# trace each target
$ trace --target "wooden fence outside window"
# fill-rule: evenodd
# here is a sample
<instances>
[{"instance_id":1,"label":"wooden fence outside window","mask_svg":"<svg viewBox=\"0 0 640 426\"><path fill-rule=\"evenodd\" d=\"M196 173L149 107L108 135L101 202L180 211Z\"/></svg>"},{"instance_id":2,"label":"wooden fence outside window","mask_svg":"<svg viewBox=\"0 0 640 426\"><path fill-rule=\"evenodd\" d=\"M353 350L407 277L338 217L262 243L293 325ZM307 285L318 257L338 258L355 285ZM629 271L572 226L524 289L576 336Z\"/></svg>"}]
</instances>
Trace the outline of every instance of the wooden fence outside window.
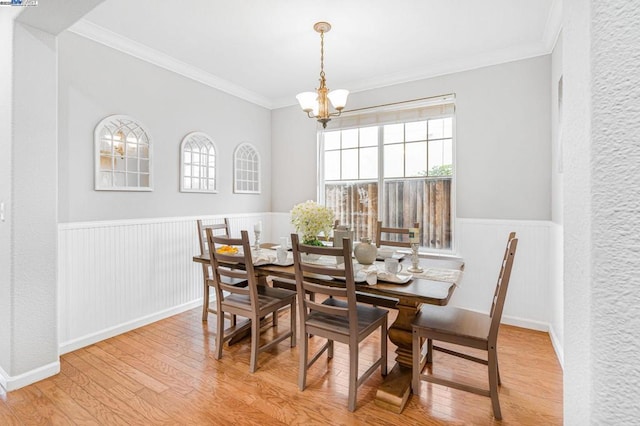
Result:
<instances>
[{"instance_id":1,"label":"wooden fence outside window","mask_svg":"<svg viewBox=\"0 0 640 426\"><path fill-rule=\"evenodd\" d=\"M354 240L359 241L362 237L374 238L377 219L382 220L384 226L397 227L410 227L415 221L420 223L421 246L432 249L447 250L452 248L451 218L451 177L440 177L436 178L421 178L384 181L384 199L382 203L378 203L378 183L374 181L325 183L325 204L334 210L336 218L341 225L348 225L354 232Z\"/></svg>"}]
</instances>

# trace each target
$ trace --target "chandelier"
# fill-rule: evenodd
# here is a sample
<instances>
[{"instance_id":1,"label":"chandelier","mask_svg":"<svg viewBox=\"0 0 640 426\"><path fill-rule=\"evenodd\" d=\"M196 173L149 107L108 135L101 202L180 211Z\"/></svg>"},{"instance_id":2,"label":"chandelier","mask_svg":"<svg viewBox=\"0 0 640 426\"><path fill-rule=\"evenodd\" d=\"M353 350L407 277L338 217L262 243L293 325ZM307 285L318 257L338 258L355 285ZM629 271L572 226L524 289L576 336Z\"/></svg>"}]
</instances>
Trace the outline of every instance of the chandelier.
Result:
<instances>
[{"instance_id":1,"label":"chandelier","mask_svg":"<svg viewBox=\"0 0 640 426\"><path fill-rule=\"evenodd\" d=\"M326 85L323 60L324 60L324 33L329 32L331 28L330 24L326 22L317 22L313 27L316 32L320 33L321 44L320 57L321 61L320 82L320 87L314 92L303 92L297 95L296 97L303 111L306 112L309 118L314 118L326 128L326 125L332 118L340 115L345 106L349 92L348 90L340 89L334 90L330 92ZM332 112L329 111L329 100L336 111Z\"/></svg>"}]
</instances>

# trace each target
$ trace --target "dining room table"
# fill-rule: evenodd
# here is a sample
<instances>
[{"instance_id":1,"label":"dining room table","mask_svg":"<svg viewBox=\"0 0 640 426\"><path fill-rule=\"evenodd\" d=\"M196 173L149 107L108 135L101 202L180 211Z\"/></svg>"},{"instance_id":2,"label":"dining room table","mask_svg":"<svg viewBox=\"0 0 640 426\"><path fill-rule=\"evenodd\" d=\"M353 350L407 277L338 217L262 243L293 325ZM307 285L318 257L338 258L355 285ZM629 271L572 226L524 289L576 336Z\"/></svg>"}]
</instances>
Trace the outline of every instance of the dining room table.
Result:
<instances>
[{"instance_id":1,"label":"dining room table","mask_svg":"<svg viewBox=\"0 0 640 426\"><path fill-rule=\"evenodd\" d=\"M412 345L412 323L423 303L435 305L447 305L463 276L464 262L461 258L435 255L419 258L419 264L422 272L406 272L410 264L410 253L399 250L394 255L404 267L404 274L390 274L385 271L383 262L377 261L370 265L359 265L354 258L354 269L361 274L355 278L358 301L397 310L397 316L388 329L388 337L396 347L396 363L377 390L375 404L396 413L401 413L411 393ZM292 258L290 253L287 261L279 263L275 252L276 244L264 243L254 255L254 269L261 284L286 288L295 289L295 275ZM210 263L208 254L193 256L193 262ZM365 275L376 270L376 279L367 281ZM337 286L345 284L339 280L329 280ZM304 277L310 280L319 279L326 280L327 277Z\"/></svg>"}]
</instances>

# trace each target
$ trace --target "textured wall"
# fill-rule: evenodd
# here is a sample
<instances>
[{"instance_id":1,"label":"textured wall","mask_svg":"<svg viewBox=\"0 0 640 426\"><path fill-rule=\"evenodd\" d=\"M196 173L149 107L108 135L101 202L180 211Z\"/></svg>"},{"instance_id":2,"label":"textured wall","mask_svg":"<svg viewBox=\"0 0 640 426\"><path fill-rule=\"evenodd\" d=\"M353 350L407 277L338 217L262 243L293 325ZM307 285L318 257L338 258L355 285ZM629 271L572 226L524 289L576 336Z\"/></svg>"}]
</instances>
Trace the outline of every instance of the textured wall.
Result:
<instances>
[{"instance_id":1,"label":"textured wall","mask_svg":"<svg viewBox=\"0 0 640 426\"><path fill-rule=\"evenodd\" d=\"M55 37L32 27L16 24L14 38L14 74L13 135L12 178L13 202L11 207L12 221L12 240L13 284L11 304L13 337L10 343L13 357L8 374L15 376L51 364L58 363L56 292L57 232L56 130L57 126L57 58Z\"/></svg>"},{"instance_id":2,"label":"textured wall","mask_svg":"<svg viewBox=\"0 0 640 426\"><path fill-rule=\"evenodd\" d=\"M563 178L564 192L563 208L564 222L564 305L565 321L564 359L564 412L566 425L588 425L591 419L591 295L590 289L591 267L591 216L590 183L591 178L590 161L590 78L589 36L590 14L589 7L582 0L566 0L564 4L563 49L564 90L563 131L562 137L564 174Z\"/></svg>"},{"instance_id":3,"label":"textured wall","mask_svg":"<svg viewBox=\"0 0 640 426\"><path fill-rule=\"evenodd\" d=\"M347 109L352 109L456 92L457 217L469 218L536 220L548 220L551 216L550 189L551 146L550 113L550 55L544 56L361 92L350 95ZM316 195L316 125L296 106L273 111L272 138L273 160L273 185L278 188L291 186L291 179L294 175L301 189L292 190L273 198L273 212L288 212L294 204ZM291 165L291 158L302 159Z\"/></svg>"},{"instance_id":4,"label":"textured wall","mask_svg":"<svg viewBox=\"0 0 640 426\"><path fill-rule=\"evenodd\" d=\"M0 202L4 202L6 211L5 222L0 221L0 369L9 370L11 356L10 352L11 326L11 289L12 285L11 270L11 217L8 213L11 205L11 173L12 167L11 163L12 149L12 82L13 66L0 66L0 73ZM13 56L13 15L18 8L6 8L13 12L0 14L0 63L5 64L11 64Z\"/></svg>"},{"instance_id":5,"label":"textured wall","mask_svg":"<svg viewBox=\"0 0 640 426\"><path fill-rule=\"evenodd\" d=\"M592 334L592 421L598 424L638 424L640 416L640 265L638 258L640 251L640 84L640 1L592 1L591 53L592 111L591 134L592 207Z\"/></svg>"}]
</instances>

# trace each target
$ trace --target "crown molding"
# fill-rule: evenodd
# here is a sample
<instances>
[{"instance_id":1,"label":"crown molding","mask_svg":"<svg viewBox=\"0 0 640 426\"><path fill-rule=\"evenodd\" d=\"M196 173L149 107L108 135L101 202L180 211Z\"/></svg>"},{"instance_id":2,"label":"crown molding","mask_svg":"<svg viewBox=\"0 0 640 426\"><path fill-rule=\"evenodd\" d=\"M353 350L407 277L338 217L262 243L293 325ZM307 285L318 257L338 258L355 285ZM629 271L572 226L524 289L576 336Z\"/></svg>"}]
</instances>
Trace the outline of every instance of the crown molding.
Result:
<instances>
[{"instance_id":1,"label":"crown molding","mask_svg":"<svg viewBox=\"0 0 640 426\"><path fill-rule=\"evenodd\" d=\"M267 98L209 73L201 69L188 64L173 57L130 39L83 19L74 24L68 30L76 34L145 61L234 96L265 108L269 109L273 108L272 102Z\"/></svg>"}]
</instances>

